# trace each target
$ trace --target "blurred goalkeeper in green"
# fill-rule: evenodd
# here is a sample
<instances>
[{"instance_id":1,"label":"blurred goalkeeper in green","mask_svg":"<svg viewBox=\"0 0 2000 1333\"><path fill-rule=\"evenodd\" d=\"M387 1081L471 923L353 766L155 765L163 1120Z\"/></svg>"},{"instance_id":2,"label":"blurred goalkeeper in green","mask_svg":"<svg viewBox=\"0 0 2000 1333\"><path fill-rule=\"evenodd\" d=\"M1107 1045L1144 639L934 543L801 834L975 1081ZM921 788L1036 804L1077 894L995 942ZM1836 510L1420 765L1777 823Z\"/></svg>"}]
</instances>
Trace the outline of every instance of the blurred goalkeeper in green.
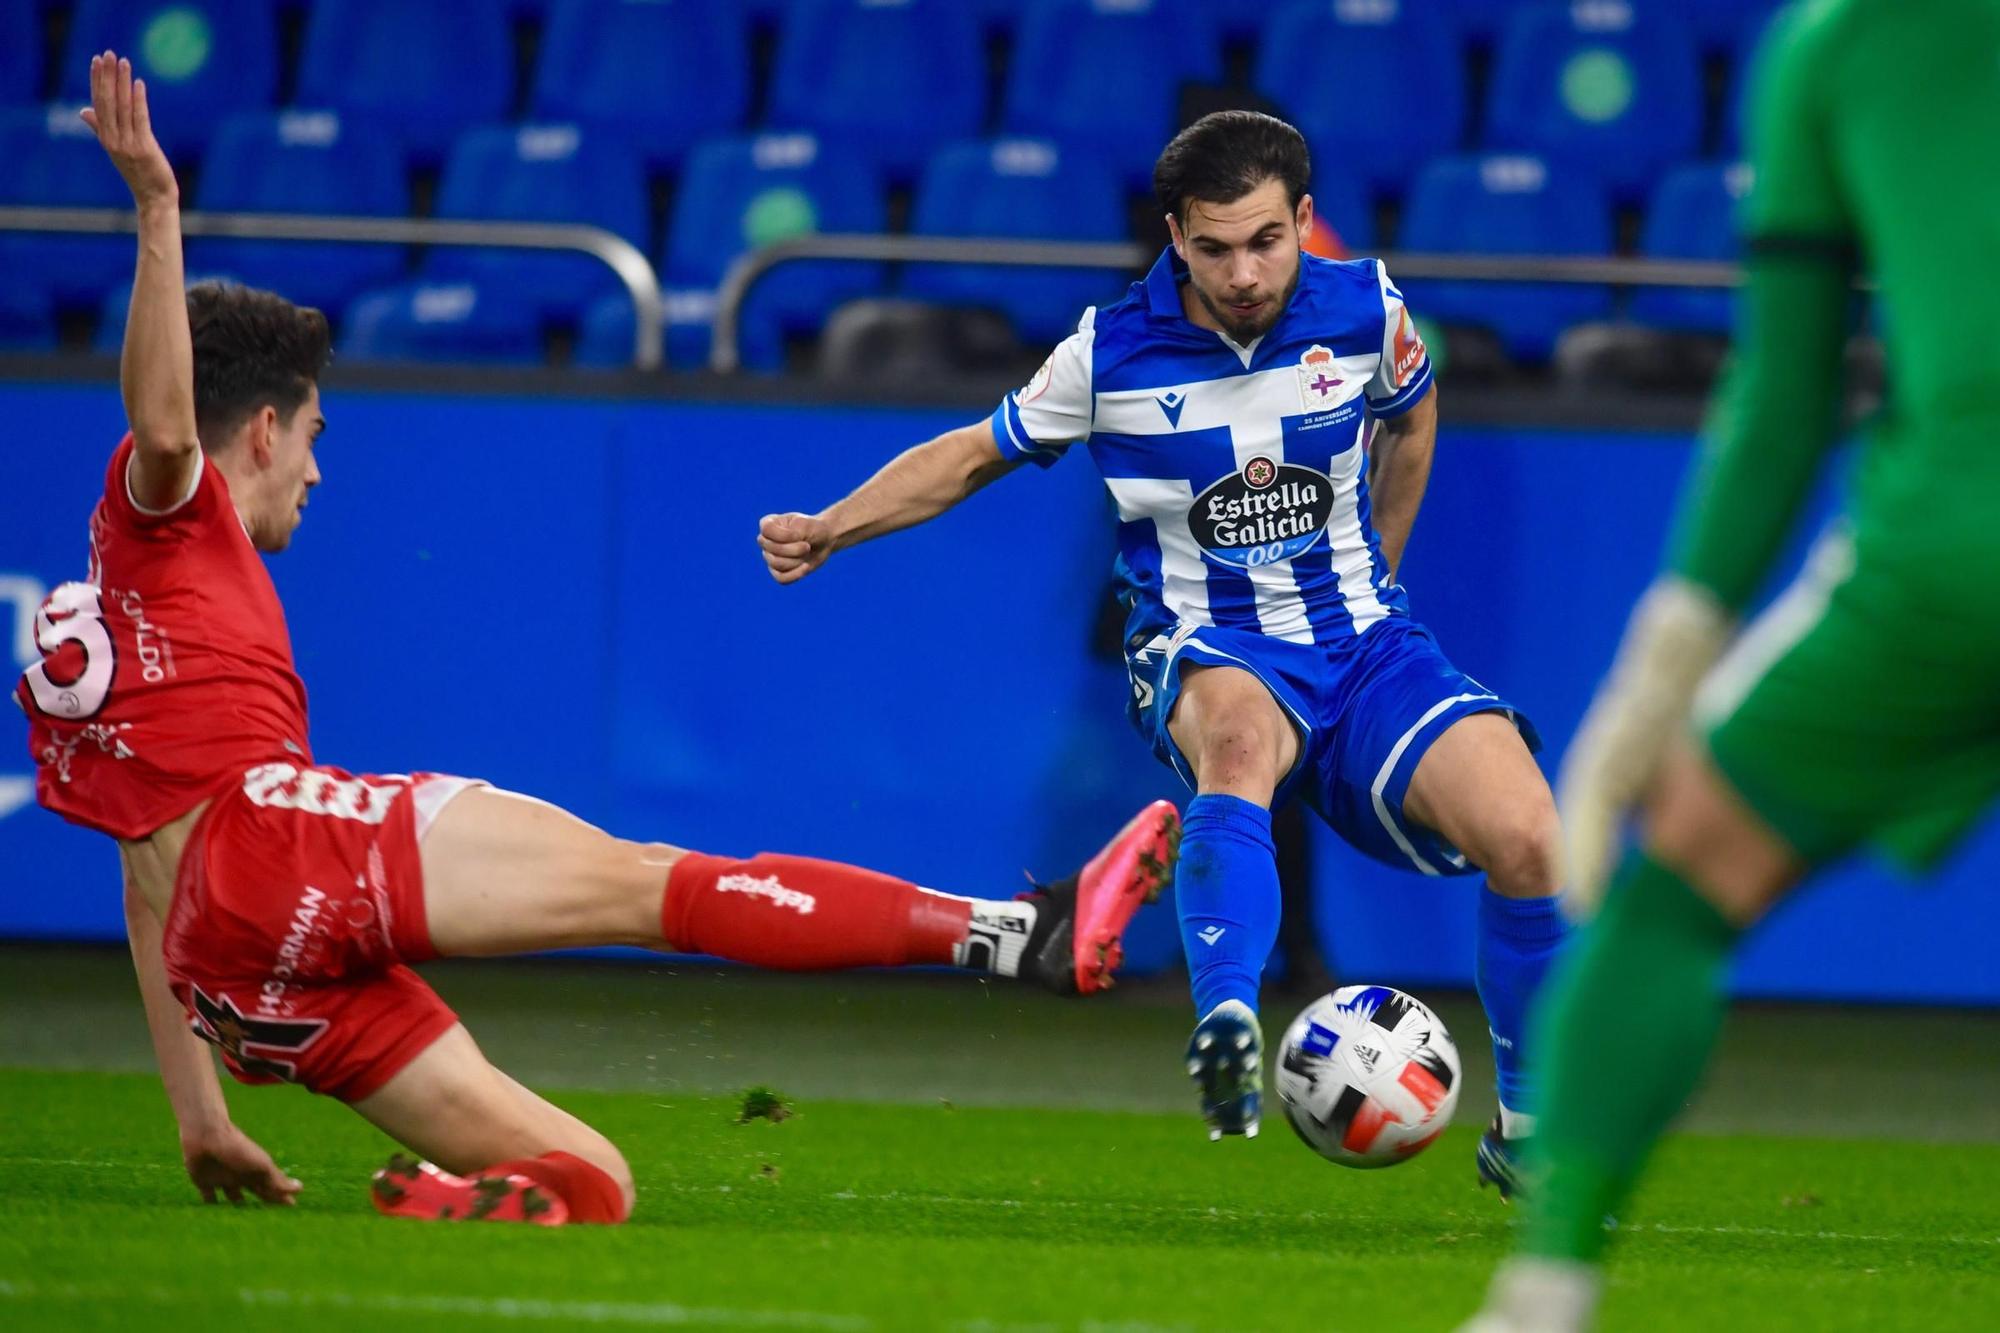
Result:
<instances>
[{"instance_id":1,"label":"blurred goalkeeper in green","mask_svg":"<svg viewBox=\"0 0 2000 1333\"><path fill-rule=\"evenodd\" d=\"M1748 284L1741 299L1734 359L1662 573L1633 612L1621 649L1565 759L1558 788L1573 901L1597 914L1550 988L1539 1018L1549 1062L1533 1152L1539 1163L1514 1257L1504 1265L1472 1330L1581 1329L1592 1321L1608 1217L1621 1208L1651 1148L1695 1088L1722 1024L1726 970L1741 938L1815 870L1870 844L1919 871L1944 855L2000 794L2000 178L1993 147L2000 116L2000 0L1810 0L1778 19L1756 70L1751 124L1754 183L1743 217ZM1746 627L1738 619L1766 576L1840 430L1840 371L1858 272L1873 274L1890 370L1890 408L1866 435L1852 500L1790 589ZM1620 857L1626 816L1636 815L1637 847Z\"/></svg>"}]
</instances>

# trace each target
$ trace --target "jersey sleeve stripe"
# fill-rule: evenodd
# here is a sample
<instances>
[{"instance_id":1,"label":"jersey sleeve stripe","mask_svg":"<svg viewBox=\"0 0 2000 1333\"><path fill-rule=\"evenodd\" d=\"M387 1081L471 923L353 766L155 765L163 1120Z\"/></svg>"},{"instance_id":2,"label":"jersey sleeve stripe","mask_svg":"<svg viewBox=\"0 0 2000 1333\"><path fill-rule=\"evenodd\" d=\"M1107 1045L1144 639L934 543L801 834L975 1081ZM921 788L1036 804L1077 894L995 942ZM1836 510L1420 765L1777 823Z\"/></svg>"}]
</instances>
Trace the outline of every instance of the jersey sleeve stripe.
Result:
<instances>
[{"instance_id":1,"label":"jersey sleeve stripe","mask_svg":"<svg viewBox=\"0 0 2000 1333\"><path fill-rule=\"evenodd\" d=\"M147 517L163 517L177 512L193 500L201 483L206 464L204 451L196 450L197 465L184 494L172 504L162 509L149 508L138 501L132 489L132 470L139 454L135 447L126 464L124 480L126 498L136 512Z\"/></svg>"},{"instance_id":2,"label":"jersey sleeve stripe","mask_svg":"<svg viewBox=\"0 0 2000 1333\"><path fill-rule=\"evenodd\" d=\"M1416 372L1405 386L1389 398L1369 401L1370 412L1379 419L1398 416L1413 408L1430 386L1433 379L1432 364L1427 354Z\"/></svg>"},{"instance_id":3,"label":"jersey sleeve stripe","mask_svg":"<svg viewBox=\"0 0 2000 1333\"><path fill-rule=\"evenodd\" d=\"M1003 456L1011 460L1024 457L1028 449L1017 433L1016 421L1018 413L1009 397L1002 402L992 415L990 423L996 444Z\"/></svg>"},{"instance_id":4,"label":"jersey sleeve stripe","mask_svg":"<svg viewBox=\"0 0 2000 1333\"><path fill-rule=\"evenodd\" d=\"M992 416L990 424L997 447L1004 458L1010 461L1030 460L1046 466L1060 456L1057 452L1039 446L1029 437L1013 395L1009 394L1001 403Z\"/></svg>"}]
</instances>

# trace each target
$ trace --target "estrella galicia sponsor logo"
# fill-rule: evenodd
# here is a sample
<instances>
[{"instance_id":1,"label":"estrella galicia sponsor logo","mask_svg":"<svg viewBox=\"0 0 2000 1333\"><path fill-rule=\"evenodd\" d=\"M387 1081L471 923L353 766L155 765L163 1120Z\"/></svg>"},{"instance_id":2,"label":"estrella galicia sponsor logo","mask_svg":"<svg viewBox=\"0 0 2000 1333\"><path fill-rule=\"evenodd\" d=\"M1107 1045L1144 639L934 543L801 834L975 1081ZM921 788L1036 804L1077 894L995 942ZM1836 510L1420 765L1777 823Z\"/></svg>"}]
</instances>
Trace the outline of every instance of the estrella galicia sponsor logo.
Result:
<instances>
[{"instance_id":1,"label":"estrella galicia sponsor logo","mask_svg":"<svg viewBox=\"0 0 2000 1333\"><path fill-rule=\"evenodd\" d=\"M1191 532L1207 554L1221 562L1251 569L1298 556L1322 538L1331 514L1334 488L1326 474L1297 464L1282 464L1260 454L1248 460L1240 472L1223 477L1196 497L1188 515Z\"/></svg>"}]
</instances>

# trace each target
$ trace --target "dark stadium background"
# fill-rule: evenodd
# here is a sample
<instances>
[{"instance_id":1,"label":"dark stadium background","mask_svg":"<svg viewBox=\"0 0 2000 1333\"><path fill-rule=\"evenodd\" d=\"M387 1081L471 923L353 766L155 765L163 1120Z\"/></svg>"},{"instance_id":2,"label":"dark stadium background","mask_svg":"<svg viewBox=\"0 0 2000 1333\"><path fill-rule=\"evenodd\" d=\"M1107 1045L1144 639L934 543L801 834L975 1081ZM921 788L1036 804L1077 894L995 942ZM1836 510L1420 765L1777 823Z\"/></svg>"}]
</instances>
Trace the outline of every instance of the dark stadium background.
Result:
<instances>
[{"instance_id":1,"label":"dark stadium background","mask_svg":"<svg viewBox=\"0 0 2000 1333\"><path fill-rule=\"evenodd\" d=\"M323 305L336 327L321 488L295 547L271 566L288 609L323 760L359 770L461 770L553 799L618 832L720 850L779 848L856 859L960 892L1013 893L1023 870L1062 871L1147 796L1181 793L1123 721L1124 676L1103 638L1112 519L1087 460L1008 480L932 526L849 553L796 589L771 584L751 542L759 514L826 504L907 443L989 412L1089 301L1114 299L1130 274L870 265L783 267L751 293L738 375L704 371L716 284L731 257L802 231L1161 242L1143 184L1149 157L1186 118L1223 105L1257 105L1297 119L1316 149L1315 195L1349 252L1728 257L1743 74L1768 4L1341 0L857 4L856 0L716 0L709 4L0 0L0 207L118 208L123 187L72 113L90 50L133 51L192 209L584 222L622 234L656 265L666 296L666 369L633 370L632 300L597 260L457 249L191 240L188 273L236 275ZM1443 369L1438 463L1404 574L1417 612L1465 668L1530 710L1555 762L1653 564L1729 316L1721 291L1405 280ZM83 572L85 519L121 425L115 362L131 238L0 231L0 639L24 662L40 593ZM1743 956L1739 991L1772 998L2000 1002L1991 826L1920 891L1859 863L1780 915ZM1370 866L1312 824L1302 856L1322 949L1338 976L1424 987L1470 986L1471 890ZM33 807L22 720L0 709L0 938L106 941L122 934L112 848ZM1177 965L1170 905L1135 927L1134 973ZM1857 410L1877 391L1865 338L1855 344Z\"/></svg>"}]
</instances>

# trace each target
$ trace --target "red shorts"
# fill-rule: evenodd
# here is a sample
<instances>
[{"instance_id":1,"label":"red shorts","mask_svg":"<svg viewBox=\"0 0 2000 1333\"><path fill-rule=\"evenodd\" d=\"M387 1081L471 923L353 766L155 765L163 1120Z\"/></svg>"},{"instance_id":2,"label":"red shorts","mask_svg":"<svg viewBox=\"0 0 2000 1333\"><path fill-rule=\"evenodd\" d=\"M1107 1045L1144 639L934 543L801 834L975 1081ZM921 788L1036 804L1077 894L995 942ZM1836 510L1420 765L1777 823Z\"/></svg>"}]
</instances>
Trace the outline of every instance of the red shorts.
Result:
<instances>
[{"instance_id":1,"label":"red shorts","mask_svg":"<svg viewBox=\"0 0 2000 1333\"><path fill-rule=\"evenodd\" d=\"M334 768L277 763L258 766L214 800L195 825L179 868L162 941L168 978L198 1034L219 1047L233 1076L245 1083L288 1081L349 1102L369 1096L458 1021L454 1013L407 965L436 956L427 933L419 841L442 806L474 781L432 774L357 777Z\"/></svg>"}]
</instances>

